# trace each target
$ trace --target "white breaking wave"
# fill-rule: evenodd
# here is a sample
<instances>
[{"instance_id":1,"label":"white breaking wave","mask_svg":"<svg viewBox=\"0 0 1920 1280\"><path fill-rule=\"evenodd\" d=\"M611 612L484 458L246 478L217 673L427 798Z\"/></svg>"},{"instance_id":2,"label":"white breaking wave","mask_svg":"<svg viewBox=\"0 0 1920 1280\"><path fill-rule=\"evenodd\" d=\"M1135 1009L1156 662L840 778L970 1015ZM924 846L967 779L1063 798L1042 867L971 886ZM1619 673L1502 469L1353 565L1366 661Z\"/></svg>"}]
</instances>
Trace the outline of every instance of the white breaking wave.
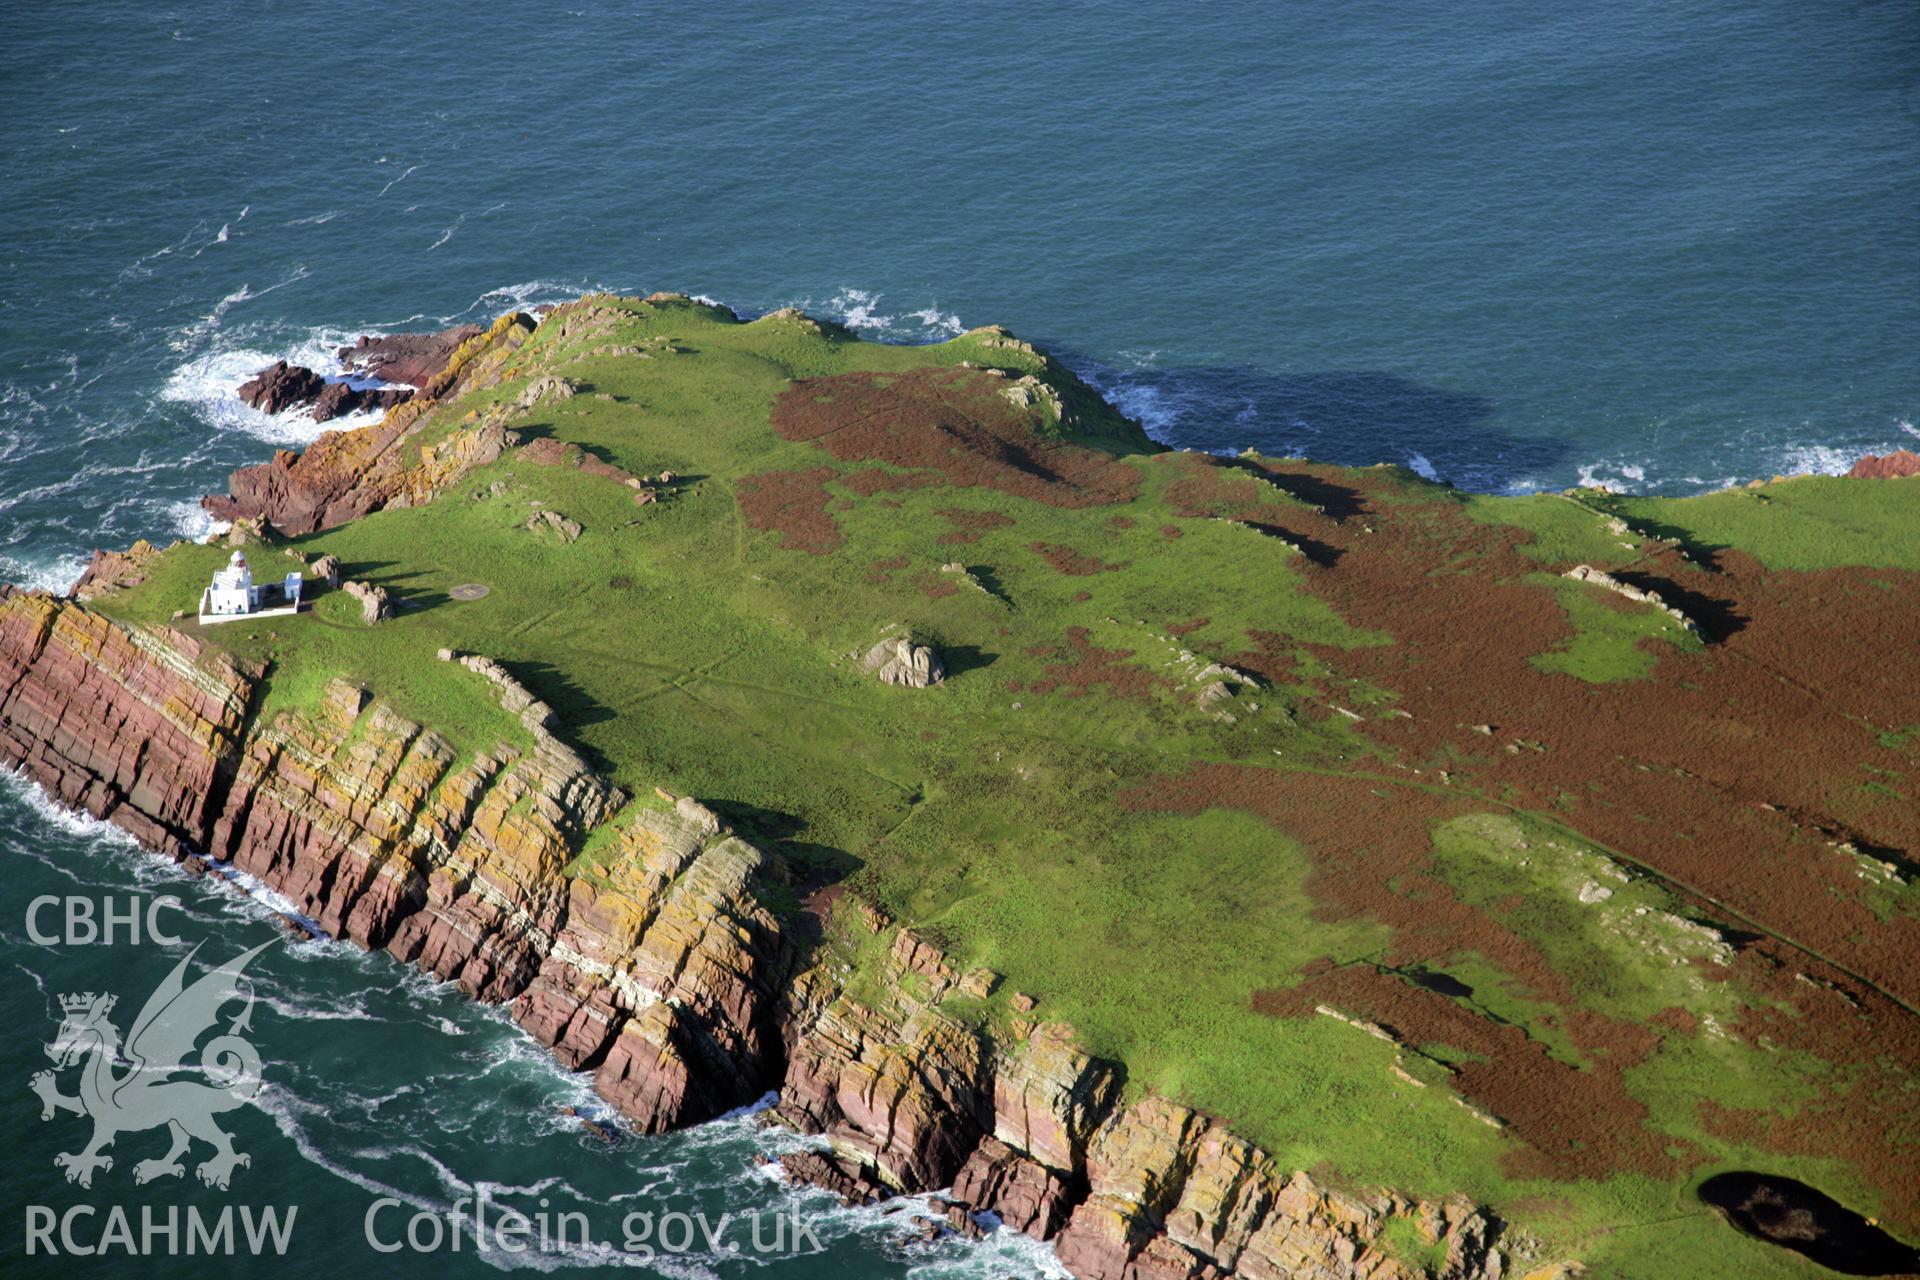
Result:
<instances>
[{"instance_id":1,"label":"white breaking wave","mask_svg":"<svg viewBox=\"0 0 1920 1280\"><path fill-rule=\"evenodd\" d=\"M403 181L421 166L413 165L407 168L397 177L387 182L377 195L384 196L394 186Z\"/></svg>"},{"instance_id":2,"label":"white breaking wave","mask_svg":"<svg viewBox=\"0 0 1920 1280\"><path fill-rule=\"evenodd\" d=\"M183 329L169 344L173 350L183 352L194 350L221 328L227 313L232 307L261 297L307 278L312 273L304 264L297 264L285 278L257 292L245 283L220 299L213 309L198 322Z\"/></svg>"},{"instance_id":3,"label":"white breaking wave","mask_svg":"<svg viewBox=\"0 0 1920 1280\"><path fill-rule=\"evenodd\" d=\"M0 552L0 579L28 589L62 595L71 588L88 565L90 557L82 554L69 554L38 558L21 558Z\"/></svg>"},{"instance_id":4,"label":"white breaking wave","mask_svg":"<svg viewBox=\"0 0 1920 1280\"><path fill-rule=\"evenodd\" d=\"M354 340L344 329L317 329L289 349L273 352L251 347L220 348L188 360L173 370L160 394L161 400L188 405L202 421L218 430L239 432L273 444L301 444L309 442L325 430L345 430L379 421L382 411L372 410L342 416L324 424L315 423L305 407L270 416L243 403L236 393L239 386L279 359L307 367L327 377L340 377L346 372L335 351Z\"/></svg>"},{"instance_id":5,"label":"white breaking wave","mask_svg":"<svg viewBox=\"0 0 1920 1280\"><path fill-rule=\"evenodd\" d=\"M1410 455L1408 462L1409 468L1423 478L1431 482L1439 483L1441 478L1431 461L1423 454L1415 452Z\"/></svg>"},{"instance_id":6,"label":"white breaking wave","mask_svg":"<svg viewBox=\"0 0 1920 1280\"><path fill-rule=\"evenodd\" d=\"M231 522L216 519L195 500L181 500L168 505L167 510L178 536L192 542L203 542L213 535L226 533L230 528Z\"/></svg>"},{"instance_id":7,"label":"white breaking wave","mask_svg":"<svg viewBox=\"0 0 1920 1280\"><path fill-rule=\"evenodd\" d=\"M966 327L955 314L943 311L935 304L895 313L881 310L881 293L844 286L823 304L809 298L796 300L789 304L836 320L850 329L888 341L919 343L945 341L966 331Z\"/></svg>"},{"instance_id":8,"label":"white breaking wave","mask_svg":"<svg viewBox=\"0 0 1920 1280\"><path fill-rule=\"evenodd\" d=\"M132 836L112 824L75 810L71 810L55 802L21 770L0 769L0 790L23 803L47 823L70 834L98 840L129 850L139 851L140 847Z\"/></svg>"},{"instance_id":9,"label":"white breaking wave","mask_svg":"<svg viewBox=\"0 0 1920 1280\"><path fill-rule=\"evenodd\" d=\"M510 310L529 310L542 304L567 302L586 294L632 292L628 288L602 283L576 282L536 279L496 287L483 293L469 306L458 312L439 317L436 322L441 327L472 319L477 313L491 319Z\"/></svg>"},{"instance_id":10,"label":"white breaking wave","mask_svg":"<svg viewBox=\"0 0 1920 1280\"><path fill-rule=\"evenodd\" d=\"M376 1096L359 1096L373 1129L361 1136L340 1127L356 1123L327 1094L327 1082L306 1078L295 1063L280 1062L253 1101L304 1161L357 1189L453 1225L455 1204L482 1196L496 1209L552 1209L584 1213L595 1241L582 1248L576 1238L551 1253L478 1249L470 1216L459 1226L468 1254L498 1268L543 1272L616 1266L641 1268L681 1280L718 1280L724 1266L770 1266L791 1255L756 1256L734 1244L652 1254L622 1249L611 1227L625 1223L625 1201L649 1208L656 1199L723 1193L723 1240L742 1241L743 1210L780 1214L800 1209L826 1248L855 1237L877 1243L898 1241L905 1215L940 1216L930 1196L903 1197L880 1209L841 1207L820 1190L779 1183L771 1206L761 1198L778 1169L745 1162L752 1151L768 1156L818 1144L822 1139L756 1126L756 1116L774 1101L771 1093L710 1123L664 1138L650 1138L621 1157L623 1190L596 1195L558 1172L516 1183L476 1176L434 1140L451 1132L446 1114L434 1113L425 1123L408 1113L373 1120L380 1107L407 1097L436 1097L411 1080ZM996 1280L1010 1276L1065 1280L1067 1274L1049 1249L986 1217L989 1235L976 1243L950 1237L913 1250L905 1273L920 1280ZM564 1069L494 1006L463 1005L462 1022L479 1015L502 1033L479 1077L505 1066L528 1067L562 1087L541 1089L542 1103L558 1114L559 1104L590 1093L590 1077ZM131 838L109 824L65 812L19 775L0 771L0 792L16 796L63 831L111 842L119 865L178 881L181 870L143 852ZM360 1010L351 995L330 1002L269 977L254 995L288 1021L388 1019ZM248 894L218 895L205 880L185 896L194 919L208 921L207 906L267 919L286 903L249 876L231 875ZM444 1097L484 1128L489 1091L470 1077L464 1090ZM397 1208L383 1223L391 1232L402 1230L407 1213ZM381 958L381 968L412 977L420 971ZM598 1119L611 1114L596 1100L580 1109ZM324 945L288 948L293 957L327 951ZM394 1126L393 1140L366 1141L384 1126ZM373 956L337 944L331 956ZM408 1174L408 1164L423 1168L429 1185Z\"/></svg>"},{"instance_id":11,"label":"white breaking wave","mask_svg":"<svg viewBox=\"0 0 1920 1280\"><path fill-rule=\"evenodd\" d=\"M1578 468L1576 484L1584 488L1605 488L1615 490L1630 490L1645 481L1646 473L1644 465L1617 459L1598 461L1582 465Z\"/></svg>"},{"instance_id":12,"label":"white breaking wave","mask_svg":"<svg viewBox=\"0 0 1920 1280\"><path fill-rule=\"evenodd\" d=\"M457 230L464 224L466 214L460 214L455 223L446 228L435 242L427 248L429 252L440 247L452 239Z\"/></svg>"},{"instance_id":13,"label":"white breaking wave","mask_svg":"<svg viewBox=\"0 0 1920 1280\"><path fill-rule=\"evenodd\" d=\"M1768 474L1791 475L1807 474L1826 475L1844 475L1864 452L1882 452L1886 450L1863 450L1859 448L1843 448L1814 444L1796 444L1787 446L1780 451L1776 465Z\"/></svg>"},{"instance_id":14,"label":"white breaking wave","mask_svg":"<svg viewBox=\"0 0 1920 1280\"><path fill-rule=\"evenodd\" d=\"M1123 377L1094 376L1087 379L1103 396L1126 416L1138 422L1151 438L1164 445L1172 445L1177 425L1192 406L1163 385L1128 380Z\"/></svg>"}]
</instances>

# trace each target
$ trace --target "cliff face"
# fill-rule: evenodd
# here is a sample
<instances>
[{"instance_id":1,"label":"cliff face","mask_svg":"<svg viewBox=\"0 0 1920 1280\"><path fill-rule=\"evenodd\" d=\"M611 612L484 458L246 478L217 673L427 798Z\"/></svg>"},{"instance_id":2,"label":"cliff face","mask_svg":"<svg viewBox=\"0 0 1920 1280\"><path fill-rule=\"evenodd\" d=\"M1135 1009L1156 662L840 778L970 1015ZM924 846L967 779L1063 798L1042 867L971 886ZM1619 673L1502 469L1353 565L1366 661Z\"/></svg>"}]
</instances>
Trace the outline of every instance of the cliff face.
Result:
<instances>
[{"instance_id":1,"label":"cliff face","mask_svg":"<svg viewBox=\"0 0 1920 1280\"><path fill-rule=\"evenodd\" d=\"M772 1076L773 993L785 962L778 929L752 893L763 856L723 830L715 814L689 799L641 811L608 834L611 849L594 873L572 878L563 873L589 832L607 822L626 800L546 729L550 713L493 663L468 658L535 735L530 752L504 745L460 763L446 741L343 682L331 685L318 715L284 715L250 742L209 844L210 852L278 889L326 932L388 951L456 983L476 998L509 1005L514 1018L571 1068L593 1071L599 1091L648 1132L708 1119L764 1088Z\"/></svg>"},{"instance_id":2,"label":"cliff face","mask_svg":"<svg viewBox=\"0 0 1920 1280\"><path fill-rule=\"evenodd\" d=\"M1289 1171L1206 1116L1154 1096L1128 1101L1116 1070L1079 1050L1072 1027L1023 1015L993 1033L977 1028L946 1006L949 995L977 993L992 983L990 974L956 975L939 950L905 928L896 930L884 969L881 1007L860 1004L818 969L797 981L784 1018L791 1052L775 1115L802 1131L825 1135L830 1153L788 1157L789 1172L853 1199L950 1186L958 1210L990 1213L1038 1240L1053 1240L1060 1260L1082 1280L1182 1280L1239 1275L1255 1280L1413 1280L1424 1272L1395 1256L1384 1240L1397 1219L1445 1254L1444 1276L1492 1278L1505 1274L1506 1257L1493 1245L1498 1226L1464 1199L1425 1203L1386 1193L1358 1196L1321 1187L1303 1172ZM876 931L894 927L874 917Z\"/></svg>"},{"instance_id":3,"label":"cliff face","mask_svg":"<svg viewBox=\"0 0 1920 1280\"><path fill-rule=\"evenodd\" d=\"M0 585L0 762L23 771L64 804L116 823L153 850L178 858L189 848L202 846L223 798L259 674L220 654L202 655L196 642L181 633L124 628L80 605Z\"/></svg>"},{"instance_id":4,"label":"cliff face","mask_svg":"<svg viewBox=\"0 0 1920 1280\"><path fill-rule=\"evenodd\" d=\"M261 676L177 633L129 629L75 602L0 587L0 761L24 771L62 801L120 825L150 847L175 857L201 850L260 879L326 932L420 965L483 1000L508 1004L514 1019L646 1132L700 1122L778 1085L775 1119L827 1139L828 1151L789 1158L789 1173L859 1198L951 1187L956 1224L983 1210L1038 1239L1055 1241L1061 1261L1085 1280L1221 1277L1409 1280L1420 1274L1386 1249L1383 1232L1401 1218L1446 1250L1448 1277L1501 1277L1494 1225L1470 1204L1342 1194L1286 1170L1206 1117L1157 1098L1125 1099L1118 1071L1079 1050L1071 1027L1022 1014L995 1028L976 1015L993 975L956 972L936 946L870 912L869 928L890 938L877 1001L854 999L826 961L796 973L794 953L755 888L780 871L697 801L662 794L632 803L554 735L551 712L496 664L472 655L461 660L520 721L533 741L461 758L448 741L346 682L332 683L317 710L250 725L249 709Z\"/></svg>"}]
</instances>

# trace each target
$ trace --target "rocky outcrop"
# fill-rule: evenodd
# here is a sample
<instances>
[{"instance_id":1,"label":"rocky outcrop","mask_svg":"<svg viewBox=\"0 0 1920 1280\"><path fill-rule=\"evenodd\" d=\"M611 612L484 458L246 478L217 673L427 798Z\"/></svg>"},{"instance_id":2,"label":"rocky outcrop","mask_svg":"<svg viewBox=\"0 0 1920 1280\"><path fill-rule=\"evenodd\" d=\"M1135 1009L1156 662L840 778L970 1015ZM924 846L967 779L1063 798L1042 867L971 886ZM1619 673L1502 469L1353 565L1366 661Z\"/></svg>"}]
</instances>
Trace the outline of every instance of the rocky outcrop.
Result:
<instances>
[{"instance_id":1,"label":"rocky outcrop","mask_svg":"<svg viewBox=\"0 0 1920 1280\"><path fill-rule=\"evenodd\" d=\"M412 398L413 391L406 388L358 388L345 381L330 381L313 370L281 360L263 370L237 389L238 398L252 407L270 415L307 405L315 422L325 422L356 412L371 410L387 410Z\"/></svg>"},{"instance_id":2,"label":"rocky outcrop","mask_svg":"<svg viewBox=\"0 0 1920 1280\"><path fill-rule=\"evenodd\" d=\"M319 396L325 385L325 379L311 369L280 360L261 371L238 388L236 393L243 402L256 409L269 414L277 414L298 406L310 403Z\"/></svg>"},{"instance_id":3,"label":"rocky outcrop","mask_svg":"<svg viewBox=\"0 0 1920 1280\"><path fill-rule=\"evenodd\" d=\"M549 509L537 510L522 526L532 533L550 535L562 542L570 544L578 540L585 530L580 523L567 517L563 513Z\"/></svg>"},{"instance_id":4,"label":"rocky outcrop","mask_svg":"<svg viewBox=\"0 0 1920 1280\"><path fill-rule=\"evenodd\" d=\"M100 595L134 586L144 580L161 550L144 539L136 541L124 552L95 549L87 567L71 589L72 596L86 602Z\"/></svg>"},{"instance_id":5,"label":"rocky outcrop","mask_svg":"<svg viewBox=\"0 0 1920 1280\"><path fill-rule=\"evenodd\" d=\"M578 387L568 379L549 375L538 378L529 383L511 403L510 408L513 413L526 413L543 404L564 402L578 394Z\"/></svg>"},{"instance_id":6,"label":"rocky outcrop","mask_svg":"<svg viewBox=\"0 0 1920 1280\"><path fill-rule=\"evenodd\" d=\"M261 672L218 653L203 653L197 641L177 632L121 626L81 604L0 585L0 764L21 770L61 803L120 826L148 847L176 858L203 843L227 790Z\"/></svg>"},{"instance_id":7,"label":"rocky outcrop","mask_svg":"<svg viewBox=\"0 0 1920 1280\"><path fill-rule=\"evenodd\" d=\"M386 411L410 400L415 392L405 388L357 388L344 381L328 382L312 402L311 415L314 421L322 423L357 412L370 411Z\"/></svg>"},{"instance_id":8,"label":"rocky outcrop","mask_svg":"<svg viewBox=\"0 0 1920 1280\"><path fill-rule=\"evenodd\" d=\"M352 345L339 348L336 355L348 369L375 377L383 381L421 388L446 365L454 352L463 344L481 335L483 331L478 325L463 325L429 333L404 333L384 335L363 335Z\"/></svg>"},{"instance_id":9,"label":"rocky outcrop","mask_svg":"<svg viewBox=\"0 0 1920 1280\"><path fill-rule=\"evenodd\" d=\"M342 682L331 685L317 714L283 716L251 744L214 833L212 852L278 889L322 929L418 964L480 999L509 1003L514 1018L571 1068L593 1071L598 1090L645 1131L660 1131L712 1117L763 1092L776 1071L779 1042L773 1018L774 994L785 978L786 955L777 924L759 903L754 886L769 869L762 853L727 832L714 814L690 799L649 804L604 832L587 868L569 869L583 846L627 801L549 730L551 712L490 659L471 657L462 663L498 687L504 704L532 731L532 747L503 744L459 764L448 742Z\"/></svg>"},{"instance_id":10,"label":"rocky outcrop","mask_svg":"<svg viewBox=\"0 0 1920 1280\"><path fill-rule=\"evenodd\" d=\"M1851 478L1903 478L1920 474L1920 455L1904 448L1885 455L1866 455L1855 462L1847 474Z\"/></svg>"},{"instance_id":11,"label":"rocky outcrop","mask_svg":"<svg viewBox=\"0 0 1920 1280\"><path fill-rule=\"evenodd\" d=\"M790 1056L773 1119L825 1138L828 1147L785 1157L783 1171L861 1204L879 1193L951 1188L952 1202L966 1212L987 1212L1036 1239L1054 1240L1060 1261L1081 1280L1217 1280L1236 1275L1256 1280L1415 1280L1426 1273L1396 1255L1387 1242L1390 1225L1401 1221L1447 1257L1445 1276L1494 1280L1506 1271L1496 1223L1465 1200L1426 1203L1384 1192L1355 1194L1321 1186L1304 1172L1288 1171L1210 1118L1157 1097L1123 1105L1118 1072L1081 1051L1070 1025L1032 1020L1030 998L1017 998L1009 1036L991 1036L949 999L968 987L937 948L908 929L899 929L874 987L886 993L881 1008L857 1002L822 968L796 979L785 1022ZM892 928L869 916L870 929Z\"/></svg>"},{"instance_id":12,"label":"rocky outcrop","mask_svg":"<svg viewBox=\"0 0 1920 1280\"><path fill-rule=\"evenodd\" d=\"M937 653L930 646L915 643L909 636L899 635L883 639L866 652L860 663L862 671L872 675L883 683L905 687L924 688L940 683L944 678L944 667Z\"/></svg>"},{"instance_id":13,"label":"rocky outcrop","mask_svg":"<svg viewBox=\"0 0 1920 1280\"><path fill-rule=\"evenodd\" d=\"M1196 1112L1150 1097L1112 1116L1092 1138L1088 1158L1088 1193L1055 1244L1061 1261L1083 1280L1172 1280L1233 1274L1256 1280L1420 1280L1425 1270L1398 1257L1386 1242L1386 1227L1397 1219L1408 1220L1426 1243L1446 1246L1445 1276L1499 1277L1505 1260L1493 1247L1494 1224L1466 1201L1416 1202L1387 1193L1355 1195L1324 1188L1303 1172L1284 1173L1263 1153Z\"/></svg>"},{"instance_id":14,"label":"rocky outcrop","mask_svg":"<svg viewBox=\"0 0 1920 1280\"><path fill-rule=\"evenodd\" d=\"M377 423L350 431L324 433L303 453L279 450L270 462L233 472L228 494L203 499L203 507L220 520L263 517L282 533L304 535L389 506L419 506L520 441L493 419L457 429L430 446L414 446L415 437L428 425L439 402L500 377L502 366L533 332L533 320L513 312L457 347L441 370L426 381L419 396L391 410Z\"/></svg>"},{"instance_id":15,"label":"rocky outcrop","mask_svg":"<svg viewBox=\"0 0 1920 1280\"><path fill-rule=\"evenodd\" d=\"M349 580L343 583L340 589L360 603L362 624L371 626L392 617L393 609L389 595L385 588L362 581Z\"/></svg>"},{"instance_id":16,"label":"rocky outcrop","mask_svg":"<svg viewBox=\"0 0 1920 1280\"><path fill-rule=\"evenodd\" d=\"M649 1133L710 1117L761 1093L776 1077L780 1045L771 1015L776 989L785 980L785 951L778 926L750 890L767 868L763 854L725 830L711 811L685 797L670 805L646 809L618 835L598 874L574 880L565 924L535 979L513 1007L516 1020L573 1067L595 1070L595 1088Z\"/></svg>"}]
</instances>

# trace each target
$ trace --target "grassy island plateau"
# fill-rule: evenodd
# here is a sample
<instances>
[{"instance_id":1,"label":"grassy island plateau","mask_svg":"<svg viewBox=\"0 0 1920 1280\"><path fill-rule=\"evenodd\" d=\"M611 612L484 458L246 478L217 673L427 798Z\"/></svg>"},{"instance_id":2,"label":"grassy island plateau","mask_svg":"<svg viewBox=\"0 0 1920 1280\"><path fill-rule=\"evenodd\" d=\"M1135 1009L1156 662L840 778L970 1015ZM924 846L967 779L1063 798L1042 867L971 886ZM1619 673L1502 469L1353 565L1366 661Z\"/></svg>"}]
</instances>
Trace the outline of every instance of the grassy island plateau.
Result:
<instances>
[{"instance_id":1,"label":"grassy island plateau","mask_svg":"<svg viewBox=\"0 0 1920 1280\"><path fill-rule=\"evenodd\" d=\"M393 951L510 1010L645 1131L701 1121L774 1088L770 1121L824 1134L831 1145L792 1171L857 1199L936 1187L1048 1240L1077 1276L1818 1276L1836 1259L1898 1257L1920 1234L1920 665L1920 478L1793 477L1677 500L1589 489L1498 497L1455 490L1402 469L1164 450L1049 355L995 327L925 346L879 345L790 309L752 319L678 295L594 296L470 335L411 402L235 476L216 540L100 553L74 596L0 594L0 758L166 854L234 862L289 898L305 925ZM1749 1172L1831 1196L1872 1240L1827 1221L1789 1247L1735 1227L1702 1187ZM296 615L197 625L193 601L238 547L262 579L304 574L310 603Z\"/></svg>"}]
</instances>

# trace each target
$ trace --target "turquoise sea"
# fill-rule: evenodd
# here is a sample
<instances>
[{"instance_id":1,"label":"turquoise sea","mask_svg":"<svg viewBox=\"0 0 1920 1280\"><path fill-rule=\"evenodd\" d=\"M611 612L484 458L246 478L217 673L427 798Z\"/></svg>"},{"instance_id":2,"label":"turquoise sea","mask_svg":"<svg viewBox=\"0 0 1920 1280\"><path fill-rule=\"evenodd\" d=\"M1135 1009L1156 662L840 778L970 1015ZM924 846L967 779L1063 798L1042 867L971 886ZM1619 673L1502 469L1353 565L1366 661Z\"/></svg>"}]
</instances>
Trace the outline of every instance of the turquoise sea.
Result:
<instances>
[{"instance_id":1,"label":"turquoise sea","mask_svg":"<svg viewBox=\"0 0 1920 1280\"><path fill-rule=\"evenodd\" d=\"M1591 481L1677 494L1779 472L1843 469L1859 453L1920 445L1920 25L1911 2L1416 3L622 6L598 1L427 9L342 0L251 5L13 2L0 52L0 578L64 588L92 547L204 532L195 500L233 468L311 438L312 423L264 418L231 399L233 385L276 357L320 363L355 334L463 322L597 288L688 290L754 313L793 302L891 341L926 341L992 322L1051 346L1170 444L1402 462L1476 490L1523 490ZM599 1241L618 1240L625 1213L813 1212L822 1253L754 1255L749 1235L720 1236L646 1264L675 1276L1033 1276L1050 1264L1022 1243L896 1249L897 1219L825 1210L753 1169L769 1141L741 1117L673 1138L600 1142L561 1111L593 1101L502 1020L383 960L334 947L272 948L260 960L255 1030L270 1087L231 1126L252 1160L227 1196L193 1186L134 1189L122 1166L82 1193L51 1162L79 1139L74 1117L42 1123L28 1087L64 991L117 991L128 1014L196 939L214 962L278 935L266 911L210 884L182 882L99 827L56 817L25 786L0 781L0 1011L13 1031L0 1054L0 1246L5 1274L258 1274L255 1260L25 1259L26 1205L300 1205L291 1252L304 1265L437 1275L646 1261L619 1250L376 1254L361 1230L370 1203L395 1198L382 1232L483 1189L527 1212L587 1211ZM26 935L27 904L38 895L151 895L178 893L178 946L41 946Z\"/></svg>"}]
</instances>

